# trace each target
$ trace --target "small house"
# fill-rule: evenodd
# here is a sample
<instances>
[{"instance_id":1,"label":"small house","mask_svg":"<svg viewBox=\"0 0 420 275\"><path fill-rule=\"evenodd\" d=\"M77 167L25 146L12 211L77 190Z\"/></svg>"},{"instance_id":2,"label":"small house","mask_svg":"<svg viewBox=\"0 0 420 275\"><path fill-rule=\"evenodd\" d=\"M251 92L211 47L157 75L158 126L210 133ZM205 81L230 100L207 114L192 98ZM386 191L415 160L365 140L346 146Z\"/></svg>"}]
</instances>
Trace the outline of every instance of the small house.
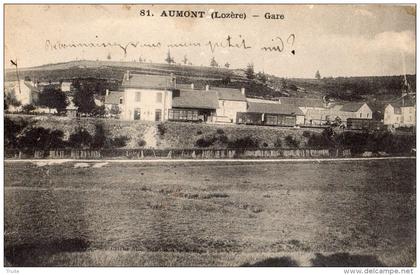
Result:
<instances>
[{"instance_id":1,"label":"small house","mask_svg":"<svg viewBox=\"0 0 420 275\"><path fill-rule=\"evenodd\" d=\"M394 128L415 126L416 122L416 104L415 99L410 96L404 96L397 101L387 104L384 111L384 125L392 126Z\"/></svg>"}]
</instances>

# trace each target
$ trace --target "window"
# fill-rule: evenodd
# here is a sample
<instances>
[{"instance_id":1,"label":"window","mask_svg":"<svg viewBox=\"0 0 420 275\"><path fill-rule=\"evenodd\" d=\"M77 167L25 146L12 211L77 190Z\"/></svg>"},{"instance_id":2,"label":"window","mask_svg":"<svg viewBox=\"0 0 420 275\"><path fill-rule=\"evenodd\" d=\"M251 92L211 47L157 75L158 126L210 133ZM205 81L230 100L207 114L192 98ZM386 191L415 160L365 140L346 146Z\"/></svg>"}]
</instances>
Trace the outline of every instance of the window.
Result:
<instances>
[{"instance_id":1,"label":"window","mask_svg":"<svg viewBox=\"0 0 420 275\"><path fill-rule=\"evenodd\" d=\"M359 114L360 118L362 118L362 113Z\"/></svg>"},{"instance_id":2,"label":"window","mask_svg":"<svg viewBox=\"0 0 420 275\"><path fill-rule=\"evenodd\" d=\"M156 101L157 103L161 103L162 101L162 93L157 93L156 96Z\"/></svg>"},{"instance_id":3,"label":"window","mask_svg":"<svg viewBox=\"0 0 420 275\"><path fill-rule=\"evenodd\" d=\"M369 113L368 114L367 112L366 117L369 118Z\"/></svg>"},{"instance_id":4,"label":"window","mask_svg":"<svg viewBox=\"0 0 420 275\"><path fill-rule=\"evenodd\" d=\"M141 110L138 108L137 107L134 111L134 120L140 120L141 118Z\"/></svg>"},{"instance_id":5,"label":"window","mask_svg":"<svg viewBox=\"0 0 420 275\"><path fill-rule=\"evenodd\" d=\"M123 98L121 96L119 99L119 104L123 104Z\"/></svg>"},{"instance_id":6,"label":"window","mask_svg":"<svg viewBox=\"0 0 420 275\"><path fill-rule=\"evenodd\" d=\"M155 121L161 121L162 117L162 110L160 109L156 109L155 112Z\"/></svg>"},{"instance_id":7,"label":"window","mask_svg":"<svg viewBox=\"0 0 420 275\"><path fill-rule=\"evenodd\" d=\"M136 102L140 102L141 98L141 92L136 92L135 95L135 100Z\"/></svg>"}]
</instances>

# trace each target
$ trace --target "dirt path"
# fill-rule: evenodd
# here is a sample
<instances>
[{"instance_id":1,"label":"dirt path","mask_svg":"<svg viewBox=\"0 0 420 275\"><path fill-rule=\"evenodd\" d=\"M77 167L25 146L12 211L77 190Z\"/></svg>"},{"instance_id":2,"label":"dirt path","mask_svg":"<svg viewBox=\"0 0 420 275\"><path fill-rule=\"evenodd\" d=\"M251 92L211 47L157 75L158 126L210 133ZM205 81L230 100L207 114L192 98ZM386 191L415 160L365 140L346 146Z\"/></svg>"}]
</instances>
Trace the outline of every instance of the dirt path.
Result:
<instances>
[{"instance_id":1,"label":"dirt path","mask_svg":"<svg viewBox=\"0 0 420 275\"><path fill-rule=\"evenodd\" d=\"M151 127L147 128L147 129L144 134L144 139L146 143L146 147L151 147L156 148L157 146L157 138L156 125L155 127Z\"/></svg>"}]
</instances>

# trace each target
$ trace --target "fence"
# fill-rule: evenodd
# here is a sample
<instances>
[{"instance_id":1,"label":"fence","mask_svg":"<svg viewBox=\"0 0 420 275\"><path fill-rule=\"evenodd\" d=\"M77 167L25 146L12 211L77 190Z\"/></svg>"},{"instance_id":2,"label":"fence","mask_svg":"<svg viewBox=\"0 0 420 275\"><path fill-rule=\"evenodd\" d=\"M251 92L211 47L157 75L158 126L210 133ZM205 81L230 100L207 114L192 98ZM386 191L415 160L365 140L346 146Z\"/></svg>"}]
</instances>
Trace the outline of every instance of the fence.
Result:
<instances>
[{"instance_id":1,"label":"fence","mask_svg":"<svg viewBox=\"0 0 420 275\"><path fill-rule=\"evenodd\" d=\"M5 150L5 158L10 159L102 159L242 159L265 158L323 158L346 157L351 157L352 155L349 149L271 149L267 148L263 149L242 149L237 149L114 149L92 150L71 150L31 151Z\"/></svg>"}]
</instances>

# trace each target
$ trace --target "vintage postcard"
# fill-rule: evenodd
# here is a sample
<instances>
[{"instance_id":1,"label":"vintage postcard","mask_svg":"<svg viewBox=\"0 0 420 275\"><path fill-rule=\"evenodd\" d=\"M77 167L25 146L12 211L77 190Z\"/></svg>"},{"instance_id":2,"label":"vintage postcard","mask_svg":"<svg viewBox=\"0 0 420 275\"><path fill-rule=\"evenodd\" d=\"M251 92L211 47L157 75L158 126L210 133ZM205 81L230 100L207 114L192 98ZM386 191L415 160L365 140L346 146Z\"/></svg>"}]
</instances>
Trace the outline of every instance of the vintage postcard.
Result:
<instances>
[{"instance_id":1,"label":"vintage postcard","mask_svg":"<svg viewBox=\"0 0 420 275\"><path fill-rule=\"evenodd\" d=\"M349 272L356 267L364 267L363 272L379 273L377 268L396 267L400 274L412 274L416 261L416 4L305 4L291 5L269 4L135 4L4 4L4 264L10 274L20 267L341 267Z\"/></svg>"}]
</instances>

